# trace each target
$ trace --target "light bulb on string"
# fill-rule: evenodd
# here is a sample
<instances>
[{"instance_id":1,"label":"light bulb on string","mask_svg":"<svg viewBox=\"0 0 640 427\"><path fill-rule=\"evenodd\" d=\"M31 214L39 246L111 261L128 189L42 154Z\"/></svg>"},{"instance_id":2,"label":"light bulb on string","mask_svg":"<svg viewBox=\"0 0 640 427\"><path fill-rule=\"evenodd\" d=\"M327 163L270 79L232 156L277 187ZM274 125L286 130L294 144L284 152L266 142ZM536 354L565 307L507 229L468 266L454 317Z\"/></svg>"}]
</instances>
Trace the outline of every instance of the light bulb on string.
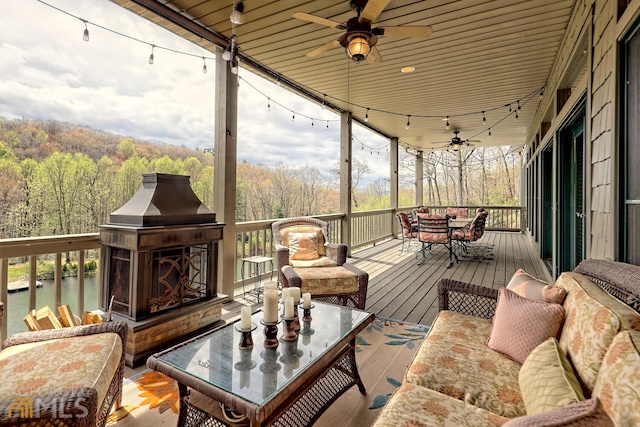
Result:
<instances>
[{"instance_id":1,"label":"light bulb on string","mask_svg":"<svg viewBox=\"0 0 640 427\"><path fill-rule=\"evenodd\" d=\"M226 48L222 55L222 59L228 62L229 61L230 61L232 57L231 53L230 48Z\"/></svg>"},{"instance_id":2,"label":"light bulb on string","mask_svg":"<svg viewBox=\"0 0 640 427\"><path fill-rule=\"evenodd\" d=\"M519 118L518 112L516 111L515 115L515 119L518 120Z\"/></svg>"},{"instance_id":3,"label":"light bulb on string","mask_svg":"<svg viewBox=\"0 0 640 427\"><path fill-rule=\"evenodd\" d=\"M203 74L207 74L207 71L206 60L204 56L202 57L203 61L203 65L202 70Z\"/></svg>"},{"instance_id":4,"label":"light bulb on string","mask_svg":"<svg viewBox=\"0 0 640 427\"><path fill-rule=\"evenodd\" d=\"M279 87L281 86L280 79L279 75L276 80L276 86Z\"/></svg>"},{"instance_id":5,"label":"light bulb on string","mask_svg":"<svg viewBox=\"0 0 640 427\"><path fill-rule=\"evenodd\" d=\"M155 45L151 44L152 48L151 53L148 60L148 64L152 65L153 63L154 65L154 51Z\"/></svg>"},{"instance_id":6,"label":"light bulb on string","mask_svg":"<svg viewBox=\"0 0 640 427\"><path fill-rule=\"evenodd\" d=\"M447 115L446 120L445 129L448 130L450 129L449 115L448 117Z\"/></svg>"},{"instance_id":7,"label":"light bulb on string","mask_svg":"<svg viewBox=\"0 0 640 427\"><path fill-rule=\"evenodd\" d=\"M410 117L412 116L408 115L407 118L407 122L405 128L405 129L409 130L411 125L410 122Z\"/></svg>"},{"instance_id":8,"label":"light bulb on string","mask_svg":"<svg viewBox=\"0 0 640 427\"><path fill-rule=\"evenodd\" d=\"M542 99L544 95L544 88L543 86L540 90L539 95L540 99Z\"/></svg>"},{"instance_id":9,"label":"light bulb on string","mask_svg":"<svg viewBox=\"0 0 640 427\"><path fill-rule=\"evenodd\" d=\"M313 129L314 125L314 120L312 117L311 122L311 126Z\"/></svg>"},{"instance_id":10,"label":"light bulb on string","mask_svg":"<svg viewBox=\"0 0 640 427\"><path fill-rule=\"evenodd\" d=\"M87 27L87 21L81 19L85 26L85 28L83 32L83 39L86 43L87 42L90 40L89 34L89 31Z\"/></svg>"},{"instance_id":11,"label":"light bulb on string","mask_svg":"<svg viewBox=\"0 0 640 427\"><path fill-rule=\"evenodd\" d=\"M292 118L292 123L295 119L295 113L293 113Z\"/></svg>"},{"instance_id":12,"label":"light bulb on string","mask_svg":"<svg viewBox=\"0 0 640 427\"><path fill-rule=\"evenodd\" d=\"M270 98L268 98L268 103L267 107L268 111L271 111Z\"/></svg>"},{"instance_id":13,"label":"light bulb on string","mask_svg":"<svg viewBox=\"0 0 640 427\"><path fill-rule=\"evenodd\" d=\"M520 110L521 110L520 100L518 100L517 103L517 109Z\"/></svg>"},{"instance_id":14,"label":"light bulb on string","mask_svg":"<svg viewBox=\"0 0 640 427\"><path fill-rule=\"evenodd\" d=\"M365 115L364 121L365 121L366 124L369 120L369 118L368 111L369 113L369 108L367 108Z\"/></svg>"},{"instance_id":15,"label":"light bulb on string","mask_svg":"<svg viewBox=\"0 0 640 427\"><path fill-rule=\"evenodd\" d=\"M238 67L236 62L232 60L230 70L232 74L237 75L238 73Z\"/></svg>"},{"instance_id":16,"label":"light bulb on string","mask_svg":"<svg viewBox=\"0 0 640 427\"><path fill-rule=\"evenodd\" d=\"M485 111L482 111L482 121L483 125L486 124L486 120Z\"/></svg>"},{"instance_id":17,"label":"light bulb on string","mask_svg":"<svg viewBox=\"0 0 640 427\"><path fill-rule=\"evenodd\" d=\"M329 129L329 122L327 119L326 125L326 129Z\"/></svg>"},{"instance_id":18,"label":"light bulb on string","mask_svg":"<svg viewBox=\"0 0 640 427\"><path fill-rule=\"evenodd\" d=\"M491 129L490 127L488 130L488 135L491 136L492 136Z\"/></svg>"},{"instance_id":19,"label":"light bulb on string","mask_svg":"<svg viewBox=\"0 0 640 427\"><path fill-rule=\"evenodd\" d=\"M508 104L509 108L509 112L512 112L512 108L511 104Z\"/></svg>"},{"instance_id":20,"label":"light bulb on string","mask_svg":"<svg viewBox=\"0 0 640 427\"><path fill-rule=\"evenodd\" d=\"M326 105L326 94L323 95L323 100L321 106L322 109L324 110L326 106L325 103Z\"/></svg>"}]
</instances>

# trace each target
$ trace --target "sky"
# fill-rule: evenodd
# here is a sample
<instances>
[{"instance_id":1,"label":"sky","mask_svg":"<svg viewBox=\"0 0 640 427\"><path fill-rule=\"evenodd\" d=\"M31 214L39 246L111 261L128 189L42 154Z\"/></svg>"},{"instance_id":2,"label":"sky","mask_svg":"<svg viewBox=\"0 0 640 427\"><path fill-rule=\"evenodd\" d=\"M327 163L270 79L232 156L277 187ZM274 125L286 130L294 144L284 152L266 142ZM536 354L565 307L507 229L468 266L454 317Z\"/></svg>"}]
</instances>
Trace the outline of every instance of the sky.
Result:
<instances>
[{"instance_id":1,"label":"sky","mask_svg":"<svg viewBox=\"0 0 640 427\"><path fill-rule=\"evenodd\" d=\"M73 123L147 141L201 149L213 148L215 71L214 54L190 43L108 0L0 0L0 117L51 120ZM239 72L238 160L270 166L280 163L295 166L317 167L325 174L336 168L339 158L339 116L241 68ZM354 125L354 159L367 161L370 169L366 182L388 177L387 140ZM80 19L88 20L89 42L83 41L84 24ZM156 45L153 65L148 63L152 43ZM318 118L311 127L311 120L300 115ZM207 74L203 73L203 55L207 66ZM292 122L292 111L298 114ZM268 97L272 108L267 108Z\"/></svg>"}]
</instances>

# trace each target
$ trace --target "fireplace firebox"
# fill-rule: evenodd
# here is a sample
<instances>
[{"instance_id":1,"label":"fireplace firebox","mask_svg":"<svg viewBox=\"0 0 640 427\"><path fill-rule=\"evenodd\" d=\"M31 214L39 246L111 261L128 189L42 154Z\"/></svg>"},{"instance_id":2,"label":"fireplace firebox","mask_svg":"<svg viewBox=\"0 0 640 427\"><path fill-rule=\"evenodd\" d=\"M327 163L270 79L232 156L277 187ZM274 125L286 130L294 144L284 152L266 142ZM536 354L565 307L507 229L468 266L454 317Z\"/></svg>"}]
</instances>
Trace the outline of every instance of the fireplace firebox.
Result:
<instances>
[{"instance_id":1,"label":"fireplace firebox","mask_svg":"<svg viewBox=\"0 0 640 427\"><path fill-rule=\"evenodd\" d=\"M154 352L220 323L222 297L217 296L217 273L218 243L222 238L224 224L216 222L216 215L202 203L191 189L188 176L154 173L144 174L141 188L128 202L110 215L109 223L100 227L100 242L103 248L103 256L101 306L104 311L110 311L114 319L125 320L129 325L129 338L127 344L127 364L134 366Z\"/></svg>"}]
</instances>

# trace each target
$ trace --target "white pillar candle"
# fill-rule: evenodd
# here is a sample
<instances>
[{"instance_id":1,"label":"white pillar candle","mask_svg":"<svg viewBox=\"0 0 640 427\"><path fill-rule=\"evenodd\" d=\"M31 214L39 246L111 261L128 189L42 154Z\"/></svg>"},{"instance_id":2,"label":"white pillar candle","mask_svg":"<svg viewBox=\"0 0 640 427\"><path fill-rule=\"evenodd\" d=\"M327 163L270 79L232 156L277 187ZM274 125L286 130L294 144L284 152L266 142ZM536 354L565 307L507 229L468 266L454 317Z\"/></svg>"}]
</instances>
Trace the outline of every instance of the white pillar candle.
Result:
<instances>
[{"instance_id":1,"label":"white pillar candle","mask_svg":"<svg viewBox=\"0 0 640 427\"><path fill-rule=\"evenodd\" d=\"M303 301L303 308L310 308L311 306L311 294L309 293L304 293L303 295L302 293Z\"/></svg>"},{"instance_id":2,"label":"white pillar candle","mask_svg":"<svg viewBox=\"0 0 640 427\"><path fill-rule=\"evenodd\" d=\"M276 290L265 290L264 293L263 318L264 323L274 323L278 321L278 294Z\"/></svg>"},{"instance_id":3,"label":"white pillar candle","mask_svg":"<svg viewBox=\"0 0 640 427\"><path fill-rule=\"evenodd\" d=\"M300 302L301 294L301 289L298 287L290 287L289 290L289 297L290 295L293 299L295 304Z\"/></svg>"},{"instance_id":4,"label":"white pillar candle","mask_svg":"<svg viewBox=\"0 0 640 427\"><path fill-rule=\"evenodd\" d=\"M284 299L284 317L287 318L292 318L294 314L294 301L293 297L289 296Z\"/></svg>"},{"instance_id":5,"label":"white pillar candle","mask_svg":"<svg viewBox=\"0 0 640 427\"><path fill-rule=\"evenodd\" d=\"M289 296L290 288L284 287L283 286L282 293L282 298L283 304L285 299L285 298Z\"/></svg>"},{"instance_id":6,"label":"white pillar candle","mask_svg":"<svg viewBox=\"0 0 640 427\"><path fill-rule=\"evenodd\" d=\"M251 307L245 306L241 308L241 328L246 330L251 328Z\"/></svg>"}]
</instances>

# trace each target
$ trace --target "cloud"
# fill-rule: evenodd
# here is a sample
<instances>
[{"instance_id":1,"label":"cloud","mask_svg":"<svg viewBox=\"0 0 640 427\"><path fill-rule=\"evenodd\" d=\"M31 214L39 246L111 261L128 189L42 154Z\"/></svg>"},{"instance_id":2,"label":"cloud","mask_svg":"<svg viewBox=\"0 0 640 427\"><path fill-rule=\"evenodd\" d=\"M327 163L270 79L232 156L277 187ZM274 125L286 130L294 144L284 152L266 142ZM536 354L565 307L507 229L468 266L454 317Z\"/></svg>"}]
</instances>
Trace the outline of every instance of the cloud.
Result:
<instances>
[{"instance_id":1,"label":"cloud","mask_svg":"<svg viewBox=\"0 0 640 427\"><path fill-rule=\"evenodd\" d=\"M202 55L210 59L214 55L107 0L47 0L54 6L89 21L90 42L82 41L84 22L36 1L17 1L4 4L0 24L0 117L66 121L148 141L202 149L213 146L215 103L215 66L213 60L207 61L208 74L202 73ZM238 124L238 160L263 165L285 164L316 167L328 175L338 164L340 153L339 116L243 69L240 73ZM388 163L384 149L378 154L376 148L387 146L388 141L358 127L353 132L368 147L363 149L357 141L354 145L354 158L368 161L371 171L367 181L388 177ZM113 33L91 24L96 24L146 42L142 43ZM147 43L155 44L153 66L147 63L151 48ZM159 48L164 47L194 55L186 56ZM271 98L271 111L267 110L267 97ZM292 110L297 113L294 122ZM310 117L318 118L312 124Z\"/></svg>"}]
</instances>

